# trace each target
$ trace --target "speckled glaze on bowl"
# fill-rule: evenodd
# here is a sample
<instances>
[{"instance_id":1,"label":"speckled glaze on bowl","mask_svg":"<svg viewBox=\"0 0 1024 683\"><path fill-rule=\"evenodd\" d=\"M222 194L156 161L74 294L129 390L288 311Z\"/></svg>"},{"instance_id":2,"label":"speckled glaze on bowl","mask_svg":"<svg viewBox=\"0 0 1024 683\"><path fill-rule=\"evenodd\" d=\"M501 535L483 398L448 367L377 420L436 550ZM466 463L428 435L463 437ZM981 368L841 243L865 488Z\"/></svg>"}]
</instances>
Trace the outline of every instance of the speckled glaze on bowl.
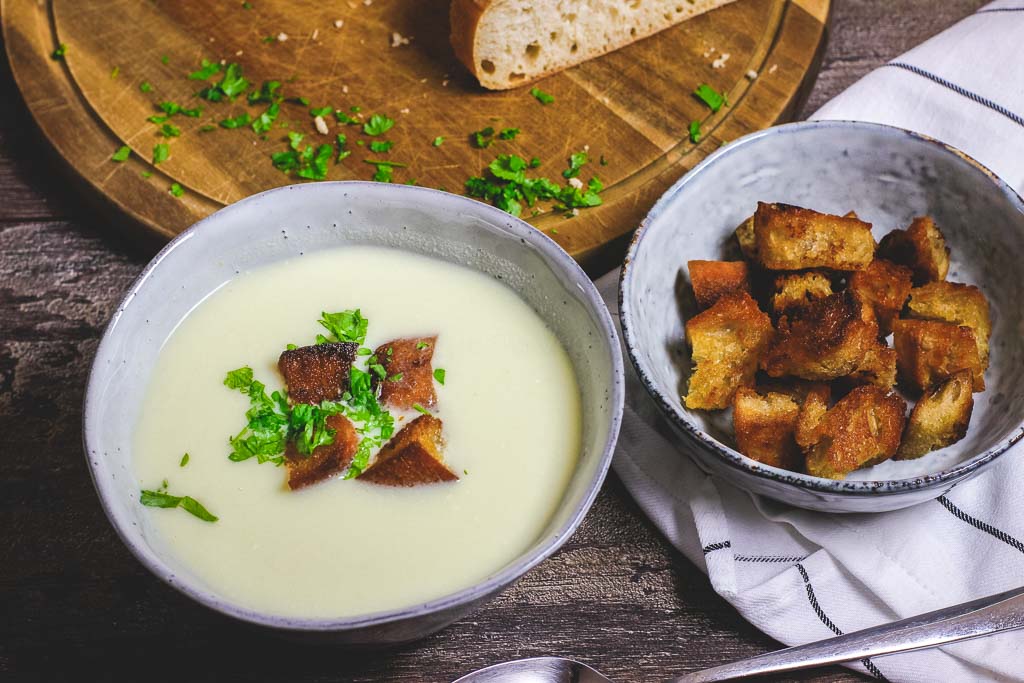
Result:
<instances>
[{"instance_id":1,"label":"speckled glaze on bowl","mask_svg":"<svg viewBox=\"0 0 1024 683\"><path fill-rule=\"evenodd\" d=\"M449 624L490 599L560 547L582 521L605 478L619 429L623 403L623 366L618 338L608 311L591 281L575 262L551 240L522 221L492 207L463 197L419 187L363 182L322 182L274 189L226 207L184 232L153 259L126 295L105 332L92 367L84 408L84 450L103 508L123 541L141 562L157 576L195 600L235 618L291 633L356 645L384 645L418 639ZM148 521L153 512L138 503L139 486L132 467L132 440L140 403L162 344L182 318L205 297L239 273L288 258L345 245L376 245L401 249L461 264L502 280L532 306L561 340L572 360L582 394L583 442L578 464L560 504L541 536L519 557L478 584L428 602L393 611L341 619L297 619L255 612L217 595L170 553Z\"/></svg>"},{"instance_id":2,"label":"speckled glaze on bowl","mask_svg":"<svg viewBox=\"0 0 1024 683\"><path fill-rule=\"evenodd\" d=\"M982 471L1024 436L1024 289L1024 202L1003 182L971 158L937 141L898 128L858 122L823 121L789 124L748 135L715 152L672 187L645 218L628 251L620 285L620 314L627 350L643 384L680 435L694 447L688 450L702 468L748 491L800 507L831 512L874 512L898 509L933 499ZM688 411L681 403L691 363L684 341L684 320L693 314L686 263L690 260L740 259L732 230L754 211L758 200L793 204L839 215L851 210L872 224L876 239L895 228L905 228L915 215L933 215L953 251L948 279L978 285L990 300L993 322L992 349L986 392L978 394L967 438L917 461L889 462L854 473L845 481L834 481L765 466L734 450L730 412Z\"/></svg>"}]
</instances>

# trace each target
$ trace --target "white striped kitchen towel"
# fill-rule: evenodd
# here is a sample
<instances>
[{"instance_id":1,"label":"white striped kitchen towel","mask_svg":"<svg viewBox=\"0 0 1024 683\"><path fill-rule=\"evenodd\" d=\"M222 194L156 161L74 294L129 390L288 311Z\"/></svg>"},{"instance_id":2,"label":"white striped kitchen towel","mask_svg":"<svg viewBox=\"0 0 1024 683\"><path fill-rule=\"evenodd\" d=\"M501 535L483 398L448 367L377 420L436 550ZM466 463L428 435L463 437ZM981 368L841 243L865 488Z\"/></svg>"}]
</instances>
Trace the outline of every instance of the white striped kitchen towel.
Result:
<instances>
[{"instance_id":1,"label":"white striped kitchen towel","mask_svg":"<svg viewBox=\"0 0 1024 683\"><path fill-rule=\"evenodd\" d=\"M636 380L631 376L625 420L613 466L639 504L670 541L709 575L712 587L756 627L785 644L794 645L876 625L1024 585L1024 459L1019 446L988 471L937 500L906 510L873 515L830 515L799 510L753 497L703 473L678 450L682 447ZM817 112L813 118L865 120L908 128L952 144L978 159L1020 192L1024 191L1024 0L1004 0L990 4L929 41L866 76ZM853 666L882 680L923 682L1024 680L1024 634L1016 632L936 649L866 660ZM598 282L609 306L616 312L617 271Z\"/></svg>"}]
</instances>

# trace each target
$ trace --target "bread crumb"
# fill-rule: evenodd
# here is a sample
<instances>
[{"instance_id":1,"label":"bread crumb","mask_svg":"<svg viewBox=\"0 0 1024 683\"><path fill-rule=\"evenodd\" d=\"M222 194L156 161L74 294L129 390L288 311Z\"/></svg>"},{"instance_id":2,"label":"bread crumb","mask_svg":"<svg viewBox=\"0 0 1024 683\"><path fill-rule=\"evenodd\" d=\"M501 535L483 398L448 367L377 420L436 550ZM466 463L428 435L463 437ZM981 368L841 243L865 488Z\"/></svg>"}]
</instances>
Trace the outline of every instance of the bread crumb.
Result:
<instances>
[{"instance_id":1,"label":"bread crumb","mask_svg":"<svg viewBox=\"0 0 1024 683\"><path fill-rule=\"evenodd\" d=\"M589 152L590 148L590 146L589 144L585 144L583 148L583 149L585 152Z\"/></svg>"},{"instance_id":2,"label":"bread crumb","mask_svg":"<svg viewBox=\"0 0 1024 683\"><path fill-rule=\"evenodd\" d=\"M407 106L406 108L402 108L399 112L399 113L404 114L409 114L410 112L410 110Z\"/></svg>"},{"instance_id":3,"label":"bread crumb","mask_svg":"<svg viewBox=\"0 0 1024 683\"><path fill-rule=\"evenodd\" d=\"M420 78L420 83L426 83L428 79L426 78L422 78L421 80Z\"/></svg>"},{"instance_id":4,"label":"bread crumb","mask_svg":"<svg viewBox=\"0 0 1024 683\"><path fill-rule=\"evenodd\" d=\"M441 84L442 84L442 87L447 87L449 83L449 81L447 80L443 80Z\"/></svg>"},{"instance_id":5,"label":"bread crumb","mask_svg":"<svg viewBox=\"0 0 1024 683\"><path fill-rule=\"evenodd\" d=\"M227 64L226 59L222 59L221 58L220 63L223 66Z\"/></svg>"},{"instance_id":6,"label":"bread crumb","mask_svg":"<svg viewBox=\"0 0 1024 683\"><path fill-rule=\"evenodd\" d=\"M364 6L368 6L372 5L373 0L363 0L363 2Z\"/></svg>"},{"instance_id":7,"label":"bread crumb","mask_svg":"<svg viewBox=\"0 0 1024 683\"><path fill-rule=\"evenodd\" d=\"M731 55L730 53L721 53L721 55L712 62L712 67L715 69L720 69L724 67L726 63L729 59Z\"/></svg>"},{"instance_id":8,"label":"bread crumb","mask_svg":"<svg viewBox=\"0 0 1024 683\"><path fill-rule=\"evenodd\" d=\"M568 180L569 185L576 189L583 189L583 183L581 179L577 177L573 177Z\"/></svg>"},{"instance_id":9,"label":"bread crumb","mask_svg":"<svg viewBox=\"0 0 1024 683\"><path fill-rule=\"evenodd\" d=\"M341 89L341 90L343 94L347 94L349 91L349 89L347 85L343 85Z\"/></svg>"},{"instance_id":10,"label":"bread crumb","mask_svg":"<svg viewBox=\"0 0 1024 683\"><path fill-rule=\"evenodd\" d=\"M317 131L322 135L327 135L329 131L327 124L323 117L318 115L314 119L314 123Z\"/></svg>"},{"instance_id":11,"label":"bread crumb","mask_svg":"<svg viewBox=\"0 0 1024 683\"><path fill-rule=\"evenodd\" d=\"M570 212L573 217L574 215L574 217L579 215L579 209L577 208L573 208L571 212Z\"/></svg>"},{"instance_id":12,"label":"bread crumb","mask_svg":"<svg viewBox=\"0 0 1024 683\"><path fill-rule=\"evenodd\" d=\"M710 57L716 50L717 49L713 47L709 47L703 54L703 57L706 58Z\"/></svg>"},{"instance_id":13,"label":"bread crumb","mask_svg":"<svg viewBox=\"0 0 1024 683\"><path fill-rule=\"evenodd\" d=\"M343 27L344 23L343 19L338 19L333 22L334 26L336 29L340 29Z\"/></svg>"},{"instance_id":14,"label":"bread crumb","mask_svg":"<svg viewBox=\"0 0 1024 683\"><path fill-rule=\"evenodd\" d=\"M756 79L758 76L758 72L752 69L747 71L745 75L748 79L752 81Z\"/></svg>"},{"instance_id":15,"label":"bread crumb","mask_svg":"<svg viewBox=\"0 0 1024 683\"><path fill-rule=\"evenodd\" d=\"M241 56L243 55L243 51L242 50L238 50L235 54L235 56Z\"/></svg>"},{"instance_id":16,"label":"bread crumb","mask_svg":"<svg viewBox=\"0 0 1024 683\"><path fill-rule=\"evenodd\" d=\"M318 36L318 29L314 29L314 30L311 36L311 40L316 40Z\"/></svg>"},{"instance_id":17,"label":"bread crumb","mask_svg":"<svg viewBox=\"0 0 1024 683\"><path fill-rule=\"evenodd\" d=\"M287 41L289 37L286 33L282 32L280 32L277 36L277 41L282 42L283 42Z\"/></svg>"},{"instance_id":18,"label":"bread crumb","mask_svg":"<svg viewBox=\"0 0 1024 683\"><path fill-rule=\"evenodd\" d=\"M774 64L768 69L768 74L774 74L778 68L778 64Z\"/></svg>"},{"instance_id":19,"label":"bread crumb","mask_svg":"<svg viewBox=\"0 0 1024 683\"><path fill-rule=\"evenodd\" d=\"M391 47L393 48L409 44L411 39L403 36L397 32L392 32L391 37Z\"/></svg>"}]
</instances>

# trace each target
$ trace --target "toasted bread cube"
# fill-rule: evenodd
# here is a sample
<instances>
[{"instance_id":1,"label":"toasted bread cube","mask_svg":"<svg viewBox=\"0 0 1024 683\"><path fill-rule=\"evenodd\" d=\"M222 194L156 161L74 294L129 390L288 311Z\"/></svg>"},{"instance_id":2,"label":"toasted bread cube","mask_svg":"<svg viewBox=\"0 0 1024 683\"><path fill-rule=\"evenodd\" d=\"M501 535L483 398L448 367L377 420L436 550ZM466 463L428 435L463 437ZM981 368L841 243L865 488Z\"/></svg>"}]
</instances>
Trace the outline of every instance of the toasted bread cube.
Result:
<instances>
[{"instance_id":1,"label":"toasted bread cube","mask_svg":"<svg viewBox=\"0 0 1024 683\"><path fill-rule=\"evenodd\" d=\"M694 369L689 381L685 404L689 409L724 409L729 406L738 387L753 385L759 358L770 341L773 331L769 317L759 309L756 303L747 292L734 292L721 297L712 307L686 321L686 338L692 350Z\"/></svg>"},{"instance_id":2,"label":"toasted bread cube","mask_svg":"<svg viewBox=\"0 0 1024 683\"><path fill-rule=\"evenodd\" d=\"M776 316L783 316L787 309L806 306L809 302L827 297L833 294L832 284L826 276L817 272L810 271L803 273L778 275L774 281L775 292L772 297L771 303L772 309Z\"/></svg>"},{"instance_id":3,"label":"toasted bread cube","mask_svg":"<svg viewBox=\"0 0 1024 683\"><path fill-rule=\"evenodd\" d=\"M768 270L801 270L819 268L847 271L865 269L874 257L875 247L870 224L853 217L836 216L790 205L759 203L754 219L757 259Z\"/></svg>"},{"instance_id":4,"label":"toasted bread cube","mask_svg":"<svg viewBox=\"0 0 1024 683\"><path fill-rule=\"evenodd\" d=\"M804 451L816 440L816 429L829 409L829 405L831 398L831 386L824 383L808 383L811 388L802 401L794 431L794 438L799 447Z\"/></svg>"},{"instance_id":5,"label":"toasted bread cube","mask_svg":"<svg viewBox=\"0 0 1024 683\"><path fill-rule=\"evenodd\" d=\"M848 290L811 302L803 308L792 309L779 318L776 335L760 364L770 377L779 377L789 375L811 380L829 380L848 375L860 365L869 349L876 343L877 325L871 317L866 318L863 305Z\"/></svg>"},{"instance_id":6,"label":"toasted bread cube","mask_svg":"<svg viewBox=\"0 0 1024 683\"><path fill-rule=\"evenodd\" d=\"M876 386L863 386L856 388L825 413L812 433L809 446L806 450L806 468L810 475L832 479L843 479L854 470L879 463L892 457L898 449L905 422L906 403L898 395Z\"/></svg>"},{"instance_id":7,"label":"toasted bread cube","mask_svg":"<svg viewBox=\"0 0 1024 683\"><path fill-rule=\"evenodd\" d=\"M902 319L894 322L894 346L897 353L898 374L901 384L918 395L949 379L957 371L966 369L972 372L974 392L984 391L984 377L974 333L969 327L938 321Z\"/></svg>"},{"instance_id":8,"label":"toasted bread cube","mask_svg":"<svg viewBox=\"0 0 1024 683\"><path fill-rule=\"evenodd\" d=\"M705 309L711 306L724 294L735 291L750 291L749 269L746 263L742 261L715 261L693 260L688 262L688 268L695 298L700 309Z\"/></svg>"},{"instance_id":9,"label":"toasted bread cube","mask_svg":"<svg viewBox=\"0 0 1024 683\"><path fill-rule=\"evenodd\" d=\"M316 447L311 454L306 455L299 453L293 442L289 441L286 447L285 461L288 472L288 485L290 489L295 490L317 483L342 472L349 466L356 451L359 440L353 424L343 415L330 415L325 420L326 426L334 431L333 443Z\"/></svg>"},{"instance_id":10,"label":"toasted bread cube","mask_svg":"<svg viewBox=\"0 0 1024 683\"><path fill-rule=\"evenodd\" d=\"M872 310L878 322L880 336L887 337L892 331L892 323L898 316L910 294L912 274L910 269L887 260L875 258L865 270L855 272L850 278L849 287L858 298Z\"/></svg>"},{"instance_id":11,"label":"toasted bread cube","mask_svg":"<svg viewBox=\"0 0 1024 683\"><path fill-rule=\"evenodd\" d=\"M919 217L914 219L906 231L895 230L886 235L880 242L878 252L880 257L911 268L915 285L944 280L949 268L949 251L942 233L930 217Z\"/></svg>"},{"instance_id":12,"label":"toasted bread cube","mask_svg":"<svg viewBox=\"0 0 1024 683\"><path fill-rule=\"evenodd\" d=\"M962 370L955 373L943 384L922 396L911 412L902 441L894 459L900 460L914 459L957 442L966 435L974 405L972 390L973 380L970 371Z\"/></svg>"},{"instance_id":13,"label":"toasted bread cube","mask_svg":"<svg viewBox=\"0 0 1024 683\"><path fill-rule=\"evenodd\" d=\"M419 338L397 339L381 345L375 350L373 357L383 367L385 378L374 372L373 379L375 388L380 386L380 400L382 404L401 409L411 409L415 403L426 408L433 407L436 403L432 363L432 358L437 336Z\"/></svg>"},{"instance_id":14,"label":"toasted bread cube","mask_svg":"<svg viewBox=\"0 0 1024 683\"><path fill-rule=\"evenodd\" d=\"M278 366L285 380L289 397L292 402L298 404L318 404L325 400L333 401L339 399L344 391L349 387L351 366L355 358L358 344L346 342L318 344L284 351L279 357Z\"/></svg>"},{"instance_id":15,"label":"toasted bread cube","mask_svg":"<svg viewBox=\"0 0 1024 683\"><path fill-rule=\"evenodd\" d=\"M897 379L897 354L895 350L880 342L876 342L868 350L860 364L846 379L855 384L870 384L886 389L890 389L896 385Z\"/></svg>"},{"instance_id":16,"label":"toasted bread cube","mask_svg":"<svg viewBox=\"0 0 1024 683\"><path fill-rule=\"evenodd\" d=\"M755 232L754 229L754 216L751 216L738 226L734 232L736 239L741 251L745 257L751 260L755 260L757 252Z\"/></svg>"},{"instance_id":17,"label":"toasted bread cube","mask_svg":"<svg viewBox=\"0 0 1024 683\"><path fill-rule=\"evenodd\" d=\"M421 415L404 427L381 449L372 465L358 476L358 480L380 485L406 487L434 483L455 481L459 479L444 463L441 449L443 445L441 420L431 415Z\"/></svg>"},{"instance_id":18,"label":"toasted bread cube","mask_svg":"<svg viewBox=\"0 0 1024 683\"><path fill-rule=\"evenodd\" d=\"M762 394L750 388L742 387L737 390L734 400L733 411L734 431L738 450L745 455L764 464L789 470L800 469L802 462L802 454L793 438L800 407L794 397L781 393L769 392Z\"/></svg>"},{"instance_id":19,"label":"toasted bread cube","mask_svg":"<svg viewBox=\"0 0 1024 683\"><path fill-rule=\"evenodd\" d=\"M910 291L910 302L907 306L909 317L918 319L939 320L971 328L975 334L983 370L988 367L989 345L991 334L991 325L988 302L981 290L974 286L944 281L928 284Z\"/></svg>"}]
</instances>

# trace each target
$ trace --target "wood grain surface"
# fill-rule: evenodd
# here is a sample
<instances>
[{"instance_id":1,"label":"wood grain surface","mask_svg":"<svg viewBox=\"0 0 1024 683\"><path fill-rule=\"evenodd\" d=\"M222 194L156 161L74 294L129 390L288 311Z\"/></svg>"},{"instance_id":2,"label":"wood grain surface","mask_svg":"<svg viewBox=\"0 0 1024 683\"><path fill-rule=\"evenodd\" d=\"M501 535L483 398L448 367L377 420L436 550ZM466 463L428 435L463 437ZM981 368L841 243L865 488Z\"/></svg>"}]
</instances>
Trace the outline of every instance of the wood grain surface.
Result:
<instances>
[{"instance_id":1,"label":"wood grain surface","mask_svg":"<svg viewBox=\"0 0 1024 683\"><path fill-rule=\"evenodd\" d=\"M270 154L288 150L287 131L303 132L311 144L333 143L336 132L348 135L352 156L329 169L328 180L369 179L375 170L364 160L386 158L409 166L395 170L394 179L461 192L467 177L480 173L498 153L512 152L545 162L535 173L557 178L570 154L587 148L594 161L580 177L598 174L605 185L601 206L587 209L571 220L542 203L543 214L522 214L580 260L598 266L618 257L617 241L633 230L654 201L675 179L725 142L792 116L818 66L831 0L743 0L702 15L625 48L537 82L556 101L543 106L525 89L488 93L455 61L448 43L447 0L327 3L316 0L260 0L244 10L241 2L39 1L1 0L7 51L15 78L39 126L66 162L128 220L125 226L171 237L223 205L276 186L302 181L272 167ZM268 105L245 105L245 98L212 104L194 96L207 83L185 78L204 58L238 63L257 89L262 80L279 79L285 97L306 96L309 107L283 101L275 127L265 135L216 127L217 121L247 113L257 117ZM390 153L369 154L358 126L339 124L327 115L328 135L318 135L308 109L328 104L347 112L350 106L393 116L397 122L386 137L396 144ZM174 116L182 135L165 140L148 120L162 100L204 109L199 117ZM480 150L469 143L471 131L515 126L523 131L517 139ZM726 94L732 105L713 113L691 93L704 81ZM154 169L149 163L156 142L168 143L171 157ZM127 163L112 163L109 156L123 144L135 153ZM692 120L701 120L703 137L697 145L688 138ZM64 61L49 59L57 42L68 46ZM180 200L167 194L172 181L186 189ZM712 64L721 54L730 56L717 69ZM439 148L431 144L437 135L447 139ZM411 42L395 46L395 35Z\"/></svg>"},{"instance_id":2,"label":"wood grain surface","mask_svg":"<svg viewBox=\"0 0 1024 683\"><path fill-rule=\"evenodd\" d=\"M150 576L124 549L100 509L88 477L80 444L80 407L88 367L104 325L123 292L154 251L118 237L102 208L83 201L21 104L6 64L0 66L0 355L0 611L0 679L7 681L282 681L329 683L341 681L446 681L477 667L516 657L551 654L576 656L622 681L661 681L673 674L771 650L778 645L755 630L712 590L703 574L668 545L638 510L614 475L610 476L585 524L559 553L527 575L519 584L473 616L426 640L394 651L349 652L288 642L241 626L197 606ZM836 4L830 43L819 80L803 112L808 113L879 63L908 49L983 4L982 0L901 0L898 4L871 0L845 0ZM796 680L849 681L865 679L837 668L800 675Z\"/></svg>"}]
</instances>

